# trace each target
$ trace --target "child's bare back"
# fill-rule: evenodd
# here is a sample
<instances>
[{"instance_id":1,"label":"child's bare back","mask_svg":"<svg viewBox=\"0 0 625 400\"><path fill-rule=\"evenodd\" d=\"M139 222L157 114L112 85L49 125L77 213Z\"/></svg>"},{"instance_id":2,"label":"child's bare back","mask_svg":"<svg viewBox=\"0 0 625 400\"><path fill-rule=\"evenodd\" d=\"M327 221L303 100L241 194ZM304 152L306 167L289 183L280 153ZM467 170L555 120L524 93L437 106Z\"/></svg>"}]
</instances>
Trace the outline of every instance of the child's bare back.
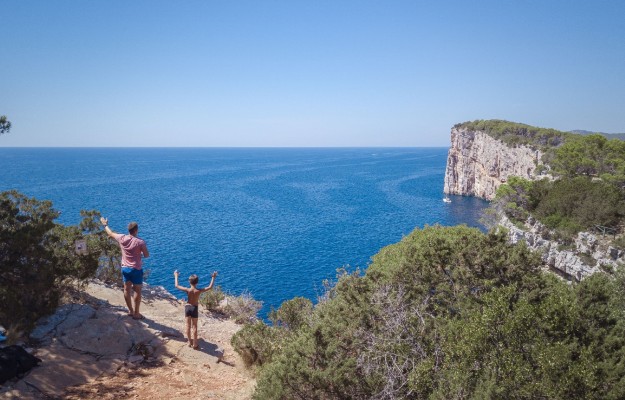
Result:
<instances>
[{"instance_id":1,"label":"child's bare back","mask_svg":"<svg viewBox=\"0 0 625 400\"><path fill-rule=\"evenodd\" d=\"M199 304L199 300L201 293L209 289L199 289L194 286L191 287L191 288L186 291L188 296L188 304L190 304L196 306Z\"/></svg>"}]
</instances>

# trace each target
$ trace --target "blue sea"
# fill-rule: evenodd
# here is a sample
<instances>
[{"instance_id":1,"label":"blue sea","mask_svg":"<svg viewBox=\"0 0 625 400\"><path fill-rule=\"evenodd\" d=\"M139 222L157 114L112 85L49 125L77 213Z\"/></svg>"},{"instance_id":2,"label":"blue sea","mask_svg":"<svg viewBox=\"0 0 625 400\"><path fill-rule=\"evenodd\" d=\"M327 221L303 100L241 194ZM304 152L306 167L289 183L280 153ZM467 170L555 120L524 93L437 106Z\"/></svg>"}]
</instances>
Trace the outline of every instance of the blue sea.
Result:
<instances>
[{"instance_id":1,"label":"blue sea","mask_svg":"<svg viewBox=\"0 0 625 400\"><path fill-rule=\"evenodd\" d=\"M323 279L334 279L338 268L366 268L372 256L383 247L396 242L416 228L428 224L480 226L478 220L487 202L475 198L451 196L452 203L442 202L447 148L0 148L0 191L16 189L30 197L50 200L61 214L58 223L75 224L80 221L80 209L97 209L108 218L112 230L123 233L129 221L139 222L139 236L145 239L151 254L143 266L151 270L147 283L163 286L177 296L183 297L173 286L173 270L178 269L184 278L193 272L200 276L200 285L209 283L211 271L219 271L216 284L235 295L247 291L264 303L262 316L285 300L301 295L314 301L322 292Z\"/></svg>"}]
</instances>

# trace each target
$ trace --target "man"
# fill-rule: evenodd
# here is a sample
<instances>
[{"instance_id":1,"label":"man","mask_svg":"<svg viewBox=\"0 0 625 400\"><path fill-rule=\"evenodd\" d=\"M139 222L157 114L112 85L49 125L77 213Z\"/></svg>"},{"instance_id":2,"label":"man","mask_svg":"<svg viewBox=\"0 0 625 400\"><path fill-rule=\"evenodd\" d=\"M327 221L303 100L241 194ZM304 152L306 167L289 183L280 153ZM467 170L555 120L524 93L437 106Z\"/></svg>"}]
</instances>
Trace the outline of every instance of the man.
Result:
<instances>
[{"instance_id":1,"label":"man","mask_svg":"<svg viewBox=\"0 0 625 400\"><path fill-rule=\"evenodd\" d=\"M108 220L102 216L100 220L107 234L119 243L122 255L121 263L124 286L124 297L129 310L129 315L136 319L141 319L145 318L139 312L141 300L141 292L143 280L142 257L149 257L149 253L145 241L138 237L138 226L136 222L131 222L128 226L129 235L115 233L108 227ZM132 297L132 291L134 291L134 297Z\"/></svg>"}]
</instances>

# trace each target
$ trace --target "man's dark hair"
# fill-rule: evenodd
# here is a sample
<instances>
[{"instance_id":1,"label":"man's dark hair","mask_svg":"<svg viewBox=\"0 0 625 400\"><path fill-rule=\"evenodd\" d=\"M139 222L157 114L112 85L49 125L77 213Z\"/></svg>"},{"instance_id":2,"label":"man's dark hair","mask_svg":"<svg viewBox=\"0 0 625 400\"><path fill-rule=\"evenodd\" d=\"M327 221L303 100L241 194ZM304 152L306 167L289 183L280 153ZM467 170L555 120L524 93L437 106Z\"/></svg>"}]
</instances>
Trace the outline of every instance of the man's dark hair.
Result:
<instances>
[{"instance_id":1,"label":"man's dark hair","mask_svg":"<svg viewBox=\"0 0 625 400\"><path fill-rule=\"evenodd\" d=\"M130 234L136 234L138 230L138 224L135 222L130 222L128 226L128 230Z\"/></svg>"},{"instance_id":2,"label":"man's dark hair","mask_svg":"<svg viewBox=\"0 0 625 400\"><path fill-rule=\"evenodd\" d=\"M199 281L199 279L197 275L193 274L189 277L189 280L190 284L195 285L197 285Z\"/></svg>"}]
</instances>

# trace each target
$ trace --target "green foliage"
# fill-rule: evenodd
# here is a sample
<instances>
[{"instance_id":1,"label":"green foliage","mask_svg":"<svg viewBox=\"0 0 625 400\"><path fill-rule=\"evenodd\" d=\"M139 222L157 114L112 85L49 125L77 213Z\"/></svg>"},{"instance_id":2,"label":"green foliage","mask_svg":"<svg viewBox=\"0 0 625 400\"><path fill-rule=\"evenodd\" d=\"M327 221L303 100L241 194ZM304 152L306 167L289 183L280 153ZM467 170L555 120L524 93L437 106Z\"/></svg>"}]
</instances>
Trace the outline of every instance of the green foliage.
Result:
<instances>
[{"instance_id":1,"label":"green foliage","mask_svg":"<svg viewBox=\"0 0 625 400\"><path fill-rule=\"evenodd\" d=\"M11 122L7 120L7 117L3 115L1 116L0 117L0 134L8 133L10 130L11 126Z\"/></svg>"},{"instance_id":2,"label":"green foliage","mask_svg":"<svg viewBox=\"0 0 625 400\"><path fill-rule=\"evenodd\" d=\"M313 309L311 300L299 297L283 302L278 310L274 310L270 313L269 318L274 325L270 327L259 321L253 324L247 324L233 337L232 342L235 351L240 354L247 366L257 365L260 366L270 361L275 352L279 349L288 336L292 334L305 325L309 324Z\"/></svg>"},{"instance_id":3,"label":"green foliage","mask_svg":"<svg viewBox=\"0 0 625 400\"><path fill-rule=\"evenodd\" d=\"M232 346L242 358L247 367L255 365L261 366L272 360L272 356L276 351L279 345L281 338L278 331L269 327L260 320L255 323L246 325L234 335L231 341Z\"/></svg>"},{"instance_id":4,"label":"green foliage","mask_svg":"<svg viewBox=\"0 0 625 400\"><path fill-rule=\"evenodd\" d=\"M80 284L94 275L98 267L102 248L106 241L101 231L90 223L97 212L85 212L80 226L63 226L54 222L60 213L53 209L51 201L39 201L33 198L29 198L15 191L0 193L0 305L0 325L9 326L14 325L29 330L38 318L54 310L62 296L68 289ZM84 254L77 254L75 250L76 240L85 240L89 251Z\"/></svg>"},{"instance_id":5,"label":"green foliage","mask_svg":"<svg viewBox=\"0 0 625 400\"><path fill-rule=\"evenodd\" d=\"M318 304L296 331L288 331L283 326L246 328L251 346L272 354L263 361L254 399L277 399L518 398L620 398L624 397L625 321L625 276L615 280L605 275L595 275L573 287L539 270L540 260L522 245L509 245L503 232L492 232L486 235L467 227L444 228L435 226L415 231L396 244L383 249L375 256L365 275L344 273L322 303ZM297 300L289 307L297 317L301 309Z\"/></svg>"},{"instance_id":6,"label":"green foliage","mask_svg":"<svg viewBox=\"0 0 625 400\"><path fill-rule=\"evenodd\" d=\"M276 326L280 326L292 331L297 330L307 322L312 314L313 308L312 302L308 299L301 297L296 297L287 301L286 301L280 306L278 310L272 310L269 314L269 320Z\"/></svg>"},{"instance_id":7,"label":"green foliage","mask_svg":"<svg viewBox=\"0 0 625 400\"><path fill-rule=\"evenodd\" d=\"M549 168L544 164L538 164L534 172L536 173L534 174L541 175L547 173L549 170Z\"/></svg>"},{"instance_id":8,"label":"green foliage","mask_svg":"<svg viewBox=\"0 0 625 400\"><path fill-rule=\"evenodd\" d=\"M121 254L119 246L115 241L111 240L102 229L100 222L101 213L96 210L81 210L82 220L77 228L83 233L90 254L98 256L98 264L95 273L95 277L103 282L115 284L122 287L122 280L120 271L121 261ZM147 279L149 275L149 270L144 270L144 279Z\"/></svg>"},{"instance_id":9,"label":"green foliage","mask_svg":"<svg viewBox=\"0 0 625 400\"><path fill-rule=\"evenodd\" d=\"M563 179L553 182L548 192L540 201L535 210L535 215L548 226L556 228L573 233L583 229L589 229L595 225L616 226L623 217L625 210L625 204L622 191L612 185L602 181L593 181L584 177L578 177L571 179Z\"/></svg>"},{"instance_id":10,"label":"green foliage","mask_svg":"<svg viewBox=\"0 0 625 400\"><path fill-rule=\"evenodd\" d=\"M226 296L221 287L222 286L215 286L210 290L201 294L199 301L203 306L210 310L217 310L220 305L221 301L225 299Z\"/></svg>"},{"instance_id":11,"label":"green foliage","mask_svg":"<svg viewBox=\"0 0 625 400\"><path fill-rule=\"evenodd\" d=\"M55 226L53 221L58 215L49 202L39 202L13 191L0 194L0 305L0 325L9 326L18 325L32 326L35 320L41 315L52 310L58 302L61 292L58 288L63 284L64 271L59 271L62 267L56 263L53 246L54 240L51 232Z\"/></svg>"},{"instance_id":12,"label":"green foliage","mask_svg":"<svg viewBox=\"0 0 625 400\"><path fill-rule=\"evenodd\" d=\"M507 182L499 186L496 193L495 202L512 220L524 222L529 215L528 210L532 208L534 201L531 195L534 182L515 176L511 176Z\"/></svg>"},{"instance_id":13,"label":"green foliage","mask_svg":"<svg viewBox=\"0 0 625 400\"><path fill-rule=\"evenodd\" d=\"M625 250L625 235L621 235L613 240L612 245L613 246L616 248L623 250Z\"/></svg>"},{"instance_id":14,"label":"green foliage","mask_svg":"<svg viewBox=\"0 0 625 400\"><path fill-rule=\"evenodd\" d=\"M566 135L564 143L560 146L549 150L549 162L553 173L559 178L553 182L546 179L531 182L513 177L505 184L499 187L494 204L497 209L504 212L513 221L524 221L530 213L551 229L555 230L557 236L569 238L580 231L589 229L596 225L615 227L620 224L625 216L625 142L617 139L609 140L603 136L596 134L587 136L575 135ZM503 129L495 123L491 130L499 132Z\"/></svg>"},{"instance_id":15,"label":"green foliage","mask_svg":"<svg viewBox=\"0 0 625 400\"><path fill-rule=\"evenodd\" d=\"M481 131L486 133L494 138L502 141L510 145L529 145L529 146L543 149L549 147L559 146L567 138L573 134L552 129L541 128L519 123L502 120L475 120L454 125L454 128L465 128L474 131Z\"/></svg>"},{"instance_id":16,"label":"green foliage","mask_svg":"<svg viewBox=\"0 0 625 400\"><path fill-rule=\"evenodd\" d=\"M500 186L497 191L494 206L503 211L512 221L524 221L527 217L531 213L549 228L557 230L558 234L568 238L580 231L590 229L596 225L611 226L617 226L625 215L625 200L623 196L623 191L612 184L601 180L593 180L587 177L579 176L570 178L562 178L555 181L546 180L530 181L513 176L507 183Z\"/></svg>"},{"instance_id":17,"label":"green foliage","mask_svg":"<svg viewBox=\"0 0 625 400\"><path fill-rule=\"evenodd\" d=\"M302 399L325 398L367 398L368 391L366 378L358 369L355 350L362 345L362 338L358 337L360 321L366 319L366 306L367 282L355 274L344 274L339 279L329 299L318 306L315 310L315 316L309 325L302 326L297 332L287 336L278 353L274 355L271 362L262 368L254 398L261 399Z\"/></svg>"},{"instance_id":18,"label":"green foliage","mask_svg":"<svg viewBox=\"0 0 625 400\"><path fill-rule=\"evenodd\" d=\"M592 372L592 384L597 392L593 394L595 398L610 399L619 399L625 397L625 365L623 361L625 357L625 321L622 314L625 309L623 292L625 288L622 270L615 281L605 274L596 274L588 278L575 288L578 299L580 317L576 326L578 342L586 345L588 356L591 360Z\"/></svg>"},{"instance_id":19,"label":"green foliage","mask_svg":"<svg viewBox=\"0 0 625 400\"><path fill-rule=\"evenodd\" d=\"M468 314L466 319L458 320L449 325L447 333L450 357L454 360L448 364L444 375L450 374L453 384L444 393L452 396L468 389L484 398L585 398L579 394L588 392L583 382L586 378L587 360L579 360L576 339L574 332L576 322L579 318L574 291L554 277L544 277L542 290L530 292L521 291L514 285L497 288L483 297L481 307ZM573 381L579 386L571 388Z\"/></svg>"},{"instance_id":20,"label":"green foliage","mask_svg":"<svg viewBox=\"0 0 625 400\"><path fill-rule=\"evenodd\" d=\"M625 181L625 141L615 139L609 140L598 134L583 136L574 135L568 138L564 144L555 150L555 154L551 164L554 172L562 176L569 177L573 177L581 175L592 176L601 176L603 180L622 185Z\"/></svg>"}]
</instances>

